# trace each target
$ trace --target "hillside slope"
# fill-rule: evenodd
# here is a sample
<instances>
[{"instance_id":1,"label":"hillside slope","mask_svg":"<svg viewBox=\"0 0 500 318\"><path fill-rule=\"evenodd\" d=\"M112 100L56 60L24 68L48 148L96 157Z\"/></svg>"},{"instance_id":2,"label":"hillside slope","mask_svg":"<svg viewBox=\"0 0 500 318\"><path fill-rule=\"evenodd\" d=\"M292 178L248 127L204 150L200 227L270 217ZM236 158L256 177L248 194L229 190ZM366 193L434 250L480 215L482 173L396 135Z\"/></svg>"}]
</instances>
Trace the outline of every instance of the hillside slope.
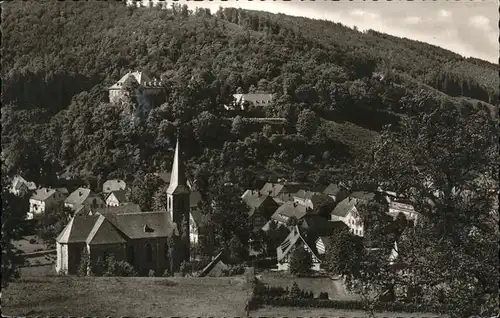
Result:
<instances>
[{"instance_id":1,"label":"hillside slope","mask_svg":"<svg viewBox=\"0 0 500 318\"><path fill-rule=\"evenodd\" d=\"M264 167L270 171L281 171L293 178L329 176L329 172L370 154L369 145L383 125L397 123L400 116L413 115L444 103L453 103L463 111L475 107L486 107L498 97L496 65L463 58L453 53L430 45L373 32L361 33L335 23L244 10L226 9L213 13L201 8L194 13L177 4L168 10L127 7L121 2L69 2L38 1L4 3L2 42L3 69L2 141L8 154L10 170L29 169L29 161L40 158L45 171L66 171L70 174L88 174L103 178L112 175L131 177L139 171L145 172L169 168L172 142L178 125L182 122L183 136L193 144L188 151L197 174L204 163L210 163L210 169L227 178L247 185L255 176L255 167ZM130 70L141 70L162 79L167 90L167 102L139 119L124 116L119 109L106 103L106 88ZM287 118L289 123L285 128L248 126L238 122L224 123L222 106L238 88L247 91L257 89L273 92L277 95L276 103L261 115ZM252 175L243 180L245 173Z\"/></svg>"}]
</instances>

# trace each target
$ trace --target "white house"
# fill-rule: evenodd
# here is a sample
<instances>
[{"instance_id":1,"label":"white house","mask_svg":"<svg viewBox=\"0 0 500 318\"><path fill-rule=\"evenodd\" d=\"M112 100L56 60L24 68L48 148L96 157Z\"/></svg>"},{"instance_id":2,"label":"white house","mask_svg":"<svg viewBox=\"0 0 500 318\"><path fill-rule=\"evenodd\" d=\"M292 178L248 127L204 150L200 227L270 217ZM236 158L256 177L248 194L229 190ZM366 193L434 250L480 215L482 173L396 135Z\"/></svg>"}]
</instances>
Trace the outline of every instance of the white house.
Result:
<instances>
[{"instance_id":1,"label":"white house","mask_svg":"<svg viewBox=\"0 0 500 318\"><path fill-rule=\"evenodd\" d=\"M126 82L129 77L132 77L142 89L140 95L145 98L145 100L149 101L151 96L162 94L163 90L162 82L156 79L151 79L148 75L143 72L139 71L134 72L130 72L126 74L117 82L109 88L109 100L111 104L119 103L126 96L128 96L128 93L124 87Z\"/></svg>"},{"instance_id":2,"label":"white house","mask_svg":"<svg viewBox=\"0 0 500 318\"><path fill-rule=\"evenodd\" d=\"M240 108L243 111L245 103L249 103L255 106L267 106L271 105L274 97L273 94L263 93L250 93L246 94L233 94L233 103L230 105L224 105L225 109L228 110Z\"/></svg>"},{"instance_id":3,"label":"white house","mask_svg":"<svg viewBox=\"0 0 500 318\"><path fill-rule=\"evenodd\" d=\"M110 179L112 180L108 180L103 183L102 190L103 193L110 193L116 191L124 190L126 189L126 185L125 181L118 179Z\"/></svg>"},{"instance_id":4,"label":"white house","mask_svg":"<svg viewBox=\"0 0 500 318\"><path fill-rule=\"evenodd\" d=\"M362 220L360 215L356 207L357 203L366 202L372 199L376 195L372 193L362 192L355 192L337 204L337 205L331 213L331 221L341 221L347 225L352 233L359 236L364 237L364 228Z\"/></svg>"},{"instance_id":5,"label":"white house","mask_svg":"<svg viewBox=\"0 0 500 318\"><path fill-rule=\"evenodd\" d=\"M306 251L310 252L312 259L312 265L311 269L315 271L319 271L320 269L321 260L319 259L319 255L313 250L301 234L298 226L295 226L280 246L277 247L277 260L278 270L282 271L289 270L290 258L294 249L302 244Z\"/></svg>"},{"instance_id":6,"label":"white house","mask_svg":"<svg viewBox=\"0 0 500 318\"><path fill-rule=\"evenodd\" d=\"M122 205L127 202L125 190L118 190L118 191L114 191L109 194L106 199L106 206L118 206Z\"/></svg>"},{"instance_id":7,"label":"white house","mask_svg":"<svg viewBox=\"0 0 500 318\"><path fill-rule=\"evenodd\" d=\"M101 208L105 207L106 203L101 197L96 194L92 192L87 188L78 188L69 195L64 201L64 206L76 211L82 208L82 206L88 206L94 208Z\"/></svg>"},{"instance_id":8,"label":"white house","mask_svg":"<svg viewBox=\"0 0 500 318\"><path fill-rule=\"evenodd\" d=\"M11 187L10 187L9 191L15 195L18 196L23 196L30 191L32 191L36 190L36 187L35 183L26 181L23 177L19 176L15 176L12 181Z\"/></svg>"},{"instance_id":9,"label":"white house","mask_svg":"<svg viewBox=\"0 0 500 318\"><path fill-rule=\"evenodd\" d=\"M63 202L65 198L65 194L63 192L56 189L42 188L37 190L31 197L29 201L30 205L29 211L27 214L27 219L31 219L44 213L48 208L54 207Z\"/></svg>"}]
</instances>

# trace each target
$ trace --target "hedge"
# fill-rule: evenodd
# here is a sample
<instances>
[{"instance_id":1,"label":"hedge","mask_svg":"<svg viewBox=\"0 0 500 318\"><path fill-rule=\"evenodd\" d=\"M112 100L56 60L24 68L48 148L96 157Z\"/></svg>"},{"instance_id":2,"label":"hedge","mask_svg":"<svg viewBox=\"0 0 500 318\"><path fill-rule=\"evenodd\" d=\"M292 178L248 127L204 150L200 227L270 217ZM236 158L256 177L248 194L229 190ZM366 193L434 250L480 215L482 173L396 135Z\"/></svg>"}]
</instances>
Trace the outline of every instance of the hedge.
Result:
<instances>
[{"instance_id":1,"label":"hedge","mask_svg":"<svg viewBox=\"0 0 500 318\"><path fill-rule=\"evenodd\" d=\"M261 305L265 305L287 307L300 307L323 308L329 308L351 310L362 310L366 309L364 304L360 301L334 300L314 298L298 298L282 297L260 296L254 296L251 302L254 309ZM391 303L380 303L376 304L374 309L378 311L403 312L407 312L411 313L418 312L429 312L429 307L418 304L393 302Z\"/></svg>"}]
</instances>

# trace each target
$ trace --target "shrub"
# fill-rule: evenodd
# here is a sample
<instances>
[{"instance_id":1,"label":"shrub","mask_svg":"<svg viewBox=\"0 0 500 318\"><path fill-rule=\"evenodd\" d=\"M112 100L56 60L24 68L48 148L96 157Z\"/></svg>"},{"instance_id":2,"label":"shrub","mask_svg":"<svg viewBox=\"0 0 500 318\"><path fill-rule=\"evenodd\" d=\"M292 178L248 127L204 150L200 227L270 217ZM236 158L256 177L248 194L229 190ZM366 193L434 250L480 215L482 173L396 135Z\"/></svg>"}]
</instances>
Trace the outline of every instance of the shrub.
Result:
<instances>
[{"instance_id":1,"label":"shrub","mask_svg":"<svg viewBox=\"0 0 500 318\"><path fill-rule=\"evenodd\" d=\"M328 294L327 292L320 292L319 297L317 298L322 299L329 299Z\"/></svg>"},{"instance_id":2,"label":"shrub","mask_svg":"<svg viewBox=\"0 0 500 318\"><path fill-rule=\"evenodd\" d=\"M172 276L171 271L170 273L170 269L166 268L168 269L164 269L166 270L164 271L162 276L164 277L168 277Z\"/></svg>"},{"instance_id":3,"label":"shrub","mask_svg":"<svg viewBox=\"0 0 500 318\"><path fill-rule=\"evenodd\" d=\"M30 244L36 244L37 242L37 240L33 238L32 237L29 241Z\"/></svg>"},{"instance_id":4,"label":"shrub","mask_svg":"<svg viewBox=\"0 0 500 318\"><path fill-rule=\"evenodd\" d=\"M151 269L150 271L149 269L148 276L149 277L155 277L156 276L155 271Z\"/></svg>"},{"instance_id":5,"label":"shrub","mask_svg":"<svg viewBox=\"0 0 500 318\"><path fill-rule=\"evenodd\" d=\"M296 282L294 282L290 291L290 298L301 298L301 291Z\"/></svg>"},{"instance_id":6,"label":"shrub","mask_svg":"<svg viewBox=\"0 0 500 318\"><path fill-rule=\"evenodd\" d=\"M189 262L183 261L180 266L180 271L182 274L184 276L189 273L190 273L192 268L192 264Z\"/></svg>"},{"instance_id":7,"label":"shrub","mask_svg":"<svg viewBox=\"0 0 500 318\"><path fill-rule=\"evenodd\" d=\"M222 272L224 276L230 276L241 275L245 272L245 268L243 265L239 264L240 265L229 265L228 268L223 270Z\"/></svg>"},{"instance_id":8,"label":"shrub","mask_svg":"<svg viewBox=\"0 0 500 318\"><path fill-rule=\"evenodd\" d=\"M312 259L311 254L302 246L300 245L294 249L291 256L290 261L290 272L293 274L305 274L309 273L312 265Z\"/></svg>"},{"instance_id":9,"label":"shrub","mask_svg":"<svg viewBox=\"0 0 500 318\"><path fill-rule=\"evenodd\" d=\"M128 263L124 261L117 261L113 255L111 255L103 258L99 257L96 262L96 265L92 268L91 273L96 276L110 276L108 277L117 276L126 277L137 276L137 271L133 267L133 266Z\"/></svg>"},{"instance_id":10,"label":"shrub","mask_svg":"<svg viewBox=\"0 0 500 318\"><path fill-rule=\"evenodd\" d=\"M81 260L79 265L78 272L77 271L78 276L87 276L89 272L90 261L90 257L86 248L84 248L81 255Z\"/></svg>"}]
</instances>

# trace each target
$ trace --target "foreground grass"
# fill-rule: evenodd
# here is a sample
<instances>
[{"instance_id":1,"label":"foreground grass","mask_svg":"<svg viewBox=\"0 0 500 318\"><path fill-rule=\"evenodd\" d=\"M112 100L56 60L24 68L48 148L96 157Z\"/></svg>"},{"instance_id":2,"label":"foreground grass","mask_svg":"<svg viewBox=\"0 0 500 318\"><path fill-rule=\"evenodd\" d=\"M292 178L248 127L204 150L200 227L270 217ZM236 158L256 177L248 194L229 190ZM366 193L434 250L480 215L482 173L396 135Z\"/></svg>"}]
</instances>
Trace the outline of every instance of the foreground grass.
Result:
<instances>
[{"instance_id":1,"label":"foreground grass","mask_svg":"<svg viewBox=\"0 0 500 318\"><path fill-rule=\"evenodd\" d=\"M56 277L24 277L8 286L2 293L2 314L10 316L31 316L36 315L47 316L165 316L244 316L246 300L250 293L250 286L245 283L243 278L155 278L75 277L54 276Z\"/></svg>"}]
</instances>

